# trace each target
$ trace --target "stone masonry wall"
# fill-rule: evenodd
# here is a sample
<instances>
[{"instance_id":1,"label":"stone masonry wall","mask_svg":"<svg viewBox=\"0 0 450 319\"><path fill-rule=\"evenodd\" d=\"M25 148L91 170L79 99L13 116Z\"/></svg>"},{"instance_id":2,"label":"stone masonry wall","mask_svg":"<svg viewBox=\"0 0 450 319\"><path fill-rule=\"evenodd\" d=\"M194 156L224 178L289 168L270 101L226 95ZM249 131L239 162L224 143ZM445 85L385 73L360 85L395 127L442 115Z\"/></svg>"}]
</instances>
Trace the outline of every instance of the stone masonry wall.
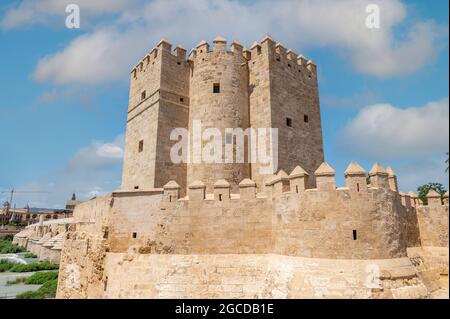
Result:
<instances>
[{"instance_id":1,"label":"stone masonry wall","mask_svg":"<svg viewBox=\"0 0 450 319\"><path fill-rule=\"evenodd\" d=\"M256 254L273 253L285 255L320 258L353 259L381 259L402 257L406 256L406 242L404 221L398 194L387 187L367 187L358 191L353 188L307 189L297 193L295 188L283 190L281 181L272 186L274 190L256 194L256 187L245 188L241 186L239 195L230 194L230 189L221 189L222 193L205 194L205 189L190 189L187 198L167 197L169 191L163 193L162 189L145 192L114 192L111 198L101 200L94 208L95 200L80 206L77 213L84 222L92 220L92 212L102 210L101 215L114 222L102 222L108 229L108 241L111 252L138 251L157 254ZM92 209L90 217L84 216L87 206ZM323 177L318 176L317 180L322 184Z\"/></svg>"},{"instance_id":2,"label":"stone masonry wall","mask_svg":"<svg viewBox=\"0 0 450 319\"><path fill-rule=\"evenodd\" d=\"M78 205L74 213L74 223L67 232L61 259L61 273L58 286L58 298L260 298L425 298L436 281L435 270L425 286L410 261L406 258L408 211L404 196L392 190L383 176L373 177L371 186L366 185L364 176L346 176L346 187L336 189L333 176L322 172L315 177L319 188L305 190L306 181L293 174L286 189L282 178L267 187L264 193L256 193L256 186L247 180L240 184L239 194L230 194L230 187L214 188L214 194L205 194L205 188L189 188L187 197L179 198L180 189L170 182L165 188L145 191L120 191ZM367 285L374 278L379 279L378 286Z\"/></svg>"},{"instance_id":3,"label":"stone masonry wall","mask_svg":"<svg viewBox=\"0 0 450 319\"><path fill-rule=\"evenodd\" d=\"M419 225L421 242L423 246L448 247L449 239L448 235L449 225L449 209L448 204L444 205L431 203L427 206L417 206L417 216Z\"/></svg>"},{"instance_id":4,"label":"stone masonry wall","mask_svg":"<svg viewBox=\"0 0 450 319\"><path fill-rule=\"evenodd\" d=\"M362 260L347 260L315 259L274 255L149 255L142 254L137 255L108 253L105 262L105 275L108 279L104 291L104 298L283 298L423 298L427 296L427 290L415 273L415 270L408 258L366 261Z\"/></svg>"}]
</instances>

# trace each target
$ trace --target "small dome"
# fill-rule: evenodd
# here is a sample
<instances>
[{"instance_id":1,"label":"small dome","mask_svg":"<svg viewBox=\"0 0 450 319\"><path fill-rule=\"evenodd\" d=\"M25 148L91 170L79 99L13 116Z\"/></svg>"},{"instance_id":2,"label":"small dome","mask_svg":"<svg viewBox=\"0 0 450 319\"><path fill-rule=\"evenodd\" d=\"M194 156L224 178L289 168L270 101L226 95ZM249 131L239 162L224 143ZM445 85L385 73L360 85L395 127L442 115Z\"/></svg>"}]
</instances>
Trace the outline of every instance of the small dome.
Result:
<instances>
[{"instance_id":1,"label":"small dome","mask_svg":"<svg viewBox=\"0 0 450 319\"><path fill-rule=\"evenodd\" d=\"M224 37L220 36L218 36L212 41L215 43L226 43L227 41Z\"/></svg>"}]
</instances>

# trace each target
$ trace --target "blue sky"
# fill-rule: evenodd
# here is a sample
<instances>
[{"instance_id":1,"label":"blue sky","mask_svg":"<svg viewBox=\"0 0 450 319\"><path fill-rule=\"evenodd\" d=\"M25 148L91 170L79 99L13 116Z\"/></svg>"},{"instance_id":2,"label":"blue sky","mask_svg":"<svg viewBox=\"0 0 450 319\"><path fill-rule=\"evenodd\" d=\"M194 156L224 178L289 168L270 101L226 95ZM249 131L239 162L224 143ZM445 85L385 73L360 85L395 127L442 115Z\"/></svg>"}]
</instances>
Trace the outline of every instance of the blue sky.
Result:
<instances>
[{"instance_id":1,"label":"blue sky","mask_svg":"<svg viewBox=\"0 0 450 319\"><path fill-rule=\"evenodd\" d=\"M423 183L435 181L449 185L444 163L448 149L448 87L449 83L448 18L448 0L424 1L369 1L359 0L279 1L275 7L270 1L208 1L204 0L144 1L140 0L94 1L17 0L0 2L0 114L1 124L0 191L14 187L19 190L43 192L38 194L17 194L16 202L19 207L29 202L32 206L59 207L74 191L84 198L119 188L128 93L128 78L131 67L163 37L190 49L203 39L209 42L219 33L230 41L237 39L247 46L269 34L288 48L313 60L318 65L326 161L337 170L338 187L344 185L343 172L351 160L355 160L368 170L378 159L384 166L391 165L398 174L401 191L412 191ZM380 6L381 29L369 30L363 25L366 17L365 7L369 2ZM81 11L81 29L66 29L66 3L79 3ZM7 193L0 193L0 202L6 199Z\"/></svg>"}]
</instances>

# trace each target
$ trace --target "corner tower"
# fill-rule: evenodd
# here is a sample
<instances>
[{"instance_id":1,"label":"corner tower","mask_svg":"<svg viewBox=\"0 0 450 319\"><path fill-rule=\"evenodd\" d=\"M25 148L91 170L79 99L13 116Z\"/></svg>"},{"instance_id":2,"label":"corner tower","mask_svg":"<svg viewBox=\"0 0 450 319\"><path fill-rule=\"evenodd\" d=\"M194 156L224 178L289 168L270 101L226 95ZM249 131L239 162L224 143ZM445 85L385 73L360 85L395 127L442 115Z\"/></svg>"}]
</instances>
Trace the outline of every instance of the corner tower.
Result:
<instances>
[{"instance_id":1,"label":"corner tower","mask_svg":"<svg viewBox=\"0 0 450 319\"><path fill-rule=\"evenodd\" d=\"M162 188L169 180L177 180L184 190L186 183L186 164L173 164L170 158L170 133L174 128L188 128L189 106L189 65L186 59L186 51L182 46L177 46L173 54L171 44L164 39L131 71L130 93L128 110L122 186L123 190L143 190L153 188Z\"/></svg>"},{"instance_id":2,"label":"corner tower","mask_svg":"<svg viewBox=\"0 0 450 319\"><path fill-rule=\"evenodd\" d=\"M315 186L314 172L324 160L319 97L316 65L312 62L290 50L286 50L284 46L276 43L270 36L266 36L259 44L255 42L251 49L251 57L248 63L249 67L250 126L257 128L278 128L278 168L273 173L277 170L291 171L299 164L311 177L309 181L310 187ZM258 185L262 185L265 177L259 173L259 163L252 164L251 174L252 178Z\"/></svg>"}]
</instances>

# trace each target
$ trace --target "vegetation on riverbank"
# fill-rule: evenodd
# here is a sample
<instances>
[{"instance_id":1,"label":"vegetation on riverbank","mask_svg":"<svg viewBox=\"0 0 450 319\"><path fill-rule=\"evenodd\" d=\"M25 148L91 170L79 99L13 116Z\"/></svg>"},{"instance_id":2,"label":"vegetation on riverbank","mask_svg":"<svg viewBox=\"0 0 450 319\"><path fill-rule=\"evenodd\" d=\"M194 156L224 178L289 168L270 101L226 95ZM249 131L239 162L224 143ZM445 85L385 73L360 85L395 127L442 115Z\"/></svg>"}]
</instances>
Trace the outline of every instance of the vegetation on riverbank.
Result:
<instances>
[{"instance_id":1,"label":"vegetation on riverbank","mask_svg":"<svg viewBox=\"0 0 450 319\"><path fill-rule=\"evenodd\" d=\"M28 291L20 294L16 296L16 299L42 299L55 298L56 294L57 286L57 279L53 279L44 283L38 290L34 291Z\"/></svg>"},{"instance_id":2,"label":"vegetation on riverbank","mask_svg":"<svg viewBox=\"0 0 450 319\"><path fill-rule=\"evenodd\" d=\"M7 285L21 284L34 285L41 285L49 281L54 280L58 278L58 272L54 271L48 271L46 272L39 272L27 277L19 277L13 280L7 281Z\"/></svg>"},{"instance_id":3,"label":"vegetation on riverbank","mask_svg":"<svg viewBox=\"0 0 450 319\"><path fill-rule=\"evenodd\" d=\"M59 265L48 262L36 262L28 264L19 264L4 260L0 260L0 272L7 272L5 271L21 273L26 272L32 272L46 270L54 270L59 269Z\"/></svg>"},{"instance_id":4,"label":"vegetation on riverbank","mask_svg":"<svg viewBox=\"0 0 450 319\"><path fill-rule=\"evenodd\" d=\"M9 240L0 240L0 254L8 254L24 252L26 251L25 249L15 244L14 244Z\"/></svg>"}]
</instances>

